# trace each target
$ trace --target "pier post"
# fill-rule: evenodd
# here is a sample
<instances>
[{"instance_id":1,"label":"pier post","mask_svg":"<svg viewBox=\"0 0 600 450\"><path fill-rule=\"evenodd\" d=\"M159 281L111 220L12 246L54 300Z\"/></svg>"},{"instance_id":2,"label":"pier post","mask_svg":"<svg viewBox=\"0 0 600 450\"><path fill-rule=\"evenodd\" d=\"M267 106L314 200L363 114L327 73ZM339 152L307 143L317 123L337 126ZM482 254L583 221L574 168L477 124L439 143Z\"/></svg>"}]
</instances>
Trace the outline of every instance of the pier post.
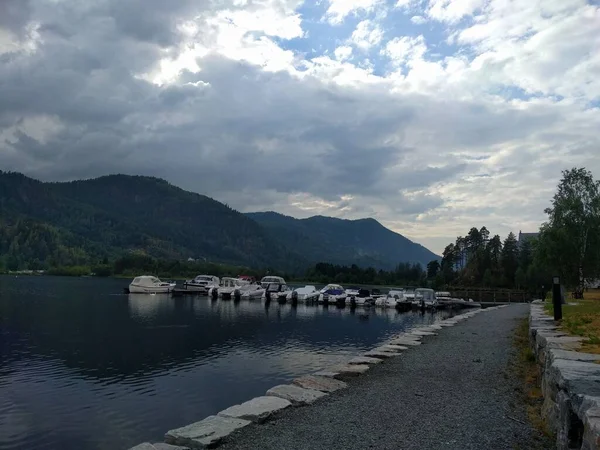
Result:
<instances>
[{"instance_id":1,"label":"pier post","mask_svg":"<svg viewBox=\"0 0 600 450\"><path fill-rule=\"evenodd\" d=\"M562 320L562 310L561 293L560 278L557 276L553 276L553 287L552 292L554 312L554 320Z\"/></svg>"}]
</instances>

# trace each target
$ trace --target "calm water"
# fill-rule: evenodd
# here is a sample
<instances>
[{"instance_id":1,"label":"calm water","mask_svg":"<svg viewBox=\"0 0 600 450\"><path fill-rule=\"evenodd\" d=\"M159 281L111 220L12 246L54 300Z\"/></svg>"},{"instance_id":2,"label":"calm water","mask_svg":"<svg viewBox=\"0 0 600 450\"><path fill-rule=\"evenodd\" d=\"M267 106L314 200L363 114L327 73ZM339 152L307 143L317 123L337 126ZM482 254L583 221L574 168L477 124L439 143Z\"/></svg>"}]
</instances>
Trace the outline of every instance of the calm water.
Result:
<instances>
[{"instance_id":1,"label":"calm water","mask_svg":"<svg viewBox=\"0 0 600 450\"><path fill-rule=\"evenodd\" d=\"M271 304L269 308L259 302L212 302L206 298L180 298L119 294L128 281L110 279L0 276L0 449L124 449L147 440L161 440L166 431L201 419L232 405L262 394L272 386L348 358L371 347L393 333L442 318L431 314L409 313L399 314L392 310L353 313L346 309Z\"/></svg>"}]
</instances>

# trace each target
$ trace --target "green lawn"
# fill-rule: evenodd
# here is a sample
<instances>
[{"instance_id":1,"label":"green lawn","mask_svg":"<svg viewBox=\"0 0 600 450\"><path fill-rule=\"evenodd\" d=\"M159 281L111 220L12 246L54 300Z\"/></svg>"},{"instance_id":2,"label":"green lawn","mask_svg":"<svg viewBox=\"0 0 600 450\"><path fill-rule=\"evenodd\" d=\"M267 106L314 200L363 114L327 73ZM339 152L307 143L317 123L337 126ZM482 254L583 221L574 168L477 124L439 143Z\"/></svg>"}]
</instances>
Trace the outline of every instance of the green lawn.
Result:
<instances>
[{"instance_id":1,"label":"green lawn","mask_svg":"<svg viewBox=\"0 0 600 450\"><path fill-rule=\"evenodd\" d=\"M563 318L560 324L560 328L569 334L588 338L581 350L590 353L600 354L600 290L591 290L584 293L585 300L573 300L568 297L566 301L574 303L571 305L563 305L562 310L563 314ZM551 314L553 314L553 307L550 300L546 300L545 308Z\"/></svg>"}]
</instances>

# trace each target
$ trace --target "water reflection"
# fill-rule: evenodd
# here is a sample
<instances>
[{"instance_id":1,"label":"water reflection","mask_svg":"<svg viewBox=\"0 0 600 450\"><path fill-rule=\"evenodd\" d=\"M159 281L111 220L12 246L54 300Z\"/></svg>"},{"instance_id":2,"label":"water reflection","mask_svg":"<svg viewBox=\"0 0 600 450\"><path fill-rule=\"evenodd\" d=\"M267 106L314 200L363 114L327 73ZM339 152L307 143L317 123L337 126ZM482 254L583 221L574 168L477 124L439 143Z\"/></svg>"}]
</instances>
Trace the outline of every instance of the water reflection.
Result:
<instances>
[{"instance_id":1,"label":"water reflection","mask_svg":"<svg viewBox=\"0 0 600 450\"><path fill-rule=\"evenodd\" d=\"M118 280L0 277L0 449L33 448L78 448L82 449L125 448L149 439L159 439L167 429L195 421L229 406L265 392L268 388L297 376L347 359L352 355L372 347L387 336L417 324L433 322L438 316L418 313L401 314L391 310L281 305L277 303L216 301L201 297L171 297L163 295L119 295L125 282Z\"/></svg>"}]
</instances>

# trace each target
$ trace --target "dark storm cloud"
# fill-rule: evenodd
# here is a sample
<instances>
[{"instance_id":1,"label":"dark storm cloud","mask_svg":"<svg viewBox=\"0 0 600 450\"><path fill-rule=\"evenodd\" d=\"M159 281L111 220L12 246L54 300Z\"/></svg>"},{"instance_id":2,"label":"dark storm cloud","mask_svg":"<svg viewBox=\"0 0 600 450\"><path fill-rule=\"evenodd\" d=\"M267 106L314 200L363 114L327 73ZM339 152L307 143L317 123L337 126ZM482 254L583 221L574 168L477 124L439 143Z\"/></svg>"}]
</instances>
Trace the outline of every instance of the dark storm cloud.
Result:
<instances>
[{"instance_id":1,"label":"dark storm cloud","mask_svg":"<svg viewBox=\"0 0 600 450\"><path fill-rule=\"evenodd\" d=\"M32 12L30 0L2 0L0 3L0 28L5 28L18 35L21 36L23 29L28 22Z\"/></svg>"},{"instance_id":2,"label":"dark storm cloud","mask_svg":"<svg viewBox=\"0 0 600 450\"><path fill-rule=\"evenodd\" d=\"M274 192L286 194L302 192L336 203L338 210L352 206L352 201L339 199L348 194L390 200L400 214L417 214L442 204L440 196L405 196L400 190L422 189L460 174L466 166L446 156L445 144L467 148L482 140L490 145L507 138L525 135L536 121L549 121L547 116L531 119L519 111L499 112L458 102L450 106L430 98L408 94L391 95L387 86L342 87L308 75L301 79L286 72L271 73L251 65L211 54L200 60L201 73L184 72L175 84L160 87L140 78L165 54L176 56L180 37L177 25L184 19L212 7L212 2L145 0L44 3L1 0L0 6L12 16L11 30L23 30L32 17L39 22L37 51L0 54L0 126L11 131L0 153L0 165L45 179L62 180L119 172L159 176L190 189L221 198L244 191L250 192L256 204L270 204ZM416 130L441 147L432 152L404 144L404 134ZM27 131L28 118L49 117L44 140ZM6 26L6 14L0 26Z\"/></svg>"}]
</instances>

